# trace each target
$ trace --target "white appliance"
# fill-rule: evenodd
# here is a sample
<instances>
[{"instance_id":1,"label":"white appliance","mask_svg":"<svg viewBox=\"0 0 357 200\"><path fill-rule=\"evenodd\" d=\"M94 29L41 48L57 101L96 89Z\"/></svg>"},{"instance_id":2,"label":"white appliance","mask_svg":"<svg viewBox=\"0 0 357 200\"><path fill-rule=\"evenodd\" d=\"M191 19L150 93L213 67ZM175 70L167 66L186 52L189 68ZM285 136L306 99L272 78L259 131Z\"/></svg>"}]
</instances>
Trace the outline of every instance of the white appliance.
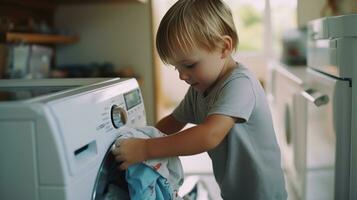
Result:
<instances>
[{"instance_id":1,"label":"white appliance","mask_svg":"<svg viewBox=\"0 0 357 200\"><path fill-rule=\"evenodd\" d=\"M297 196L302 196L303 180L302 170L304 167L305 154L304 156L304 144L300 137L302 132L305 131L303 126L299 124L305 117L300 114L297 108L297 102L299 95L304 88L307 80L306 66L288 66L284 64L275 62L269 62L269 75L267 89L268 97L270 101L270 105L272 108L272 113L274 120L274 126L282 156L282 166L284 170L287 181L287 185L289 185L294 189L295 193L290 193L289 195L291 199L296 199L297 194L300 194Z\"/></svg>"},{"instance_id":2,"label":"white appliance","mask_svg":"<svg viewBox=\"0 0 357 200\"><path fill-rule=\"evenodd\" d=\"M116 129L126 123L132 126L141 126L146 125L146 116L142 96L137 81L133 79L49 79L27 80L0 80L0 199L57 200L76 200L103 199L108 189L108 184L114 184L127 192L127 186L123 178L123 173L117 170L118 165L110 152L110 148L116 137Z\"/></svg>"},{"instance_id":3,"label":"white appliance","mask_svg":"<svg viewBox=\"0 0 357 200\"><path fill-rule=\"evenodd\" d=\"M357 199L356 192L356 178L350 175L356 176L356 161L352 166L351 156L357 157L352 153L351 155L351 148L355 148L357 144L355 135L357 130L350 127L357 122L356 118L352 119L352 112L356 112L355 104L356 100L352 101L352 97L357 91L356 83L357 76L352 75L357 72L357 61L356 57L357 49L357 15L346 15L344 16L329 17L311 21L308 26L308 56L307 60L309 77L304 91L297 95L296 108L298 118L301 132L299 134L300 143L305 148L299 148L303 151L298 154L302 156L299 172L301 176L302 190L300 194L302 199L326 200L331 199L342 200Z\"/></svg>"}]
</instances>

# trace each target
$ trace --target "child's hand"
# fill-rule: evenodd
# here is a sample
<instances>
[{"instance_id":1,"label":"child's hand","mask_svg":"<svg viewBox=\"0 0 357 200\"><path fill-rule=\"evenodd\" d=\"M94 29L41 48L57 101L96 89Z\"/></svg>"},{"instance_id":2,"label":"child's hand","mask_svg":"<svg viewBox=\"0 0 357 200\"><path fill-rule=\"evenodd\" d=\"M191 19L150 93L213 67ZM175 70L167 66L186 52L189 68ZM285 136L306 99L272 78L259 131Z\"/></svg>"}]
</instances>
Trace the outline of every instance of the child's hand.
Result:
<instances>
[{"instance_id":1,"label":"child's hand","mask_svg":"<svg viewBox=\"0 0 357 200\"><path fill-rule=\"evenodd\" d=\"M146 160L147 155L146 154L146 143L145 139L133 138L129 138L131 139L120 139L115 142L115 148L111 150L117 161L122 161L122 162L119 168L123 170L128 168L128 166L142 161Z\"/></svg>"}]
</instances>

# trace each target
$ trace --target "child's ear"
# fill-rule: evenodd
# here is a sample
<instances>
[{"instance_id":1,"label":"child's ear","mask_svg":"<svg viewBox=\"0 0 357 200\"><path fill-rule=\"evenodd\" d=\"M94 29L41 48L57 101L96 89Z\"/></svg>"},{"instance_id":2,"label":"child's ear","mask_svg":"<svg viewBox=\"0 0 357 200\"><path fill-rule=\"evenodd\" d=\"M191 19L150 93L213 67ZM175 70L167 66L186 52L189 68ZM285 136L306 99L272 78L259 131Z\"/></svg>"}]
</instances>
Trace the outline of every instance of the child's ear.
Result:
<instances>
[{"instance_id":1,"label":"child's ear","mask_svg":"<svg viewBox=\"0 0 357 200\"><path fill-rule=\"evenodd\" d=\"M227 57L227 56L231 55L231 54L233 50L233 42L231 37L226 35L225 34L222 38L222 50L221 54L222 53L221 57L222 59Z\"/></svg>"}]
</instances>

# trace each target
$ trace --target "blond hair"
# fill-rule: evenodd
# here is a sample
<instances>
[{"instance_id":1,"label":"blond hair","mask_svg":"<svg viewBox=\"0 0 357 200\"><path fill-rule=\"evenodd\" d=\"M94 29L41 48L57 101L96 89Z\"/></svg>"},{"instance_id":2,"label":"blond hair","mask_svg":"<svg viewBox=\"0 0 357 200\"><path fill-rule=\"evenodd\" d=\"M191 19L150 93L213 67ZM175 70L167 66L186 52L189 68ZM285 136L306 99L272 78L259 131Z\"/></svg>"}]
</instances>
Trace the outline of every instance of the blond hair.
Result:
<instances>
[{"instance_id":1,"label":"blond hair","mask_svg":"<svg viewBox=\"0 0 357 200\"><path fill-rule=\"evenodd\" d=\"M238 41L238 36L234 24L232 15L230 9L220 0L179 0L170 8L164 16L159 26L156 38L156 45L158 53L164 63L168 63L168 60L174 56L178 52L186 54L194 47L204 49L210 52L221 46L222 41L222 37L226 35L232 37L233 48L236 48Z\"/></svg>"}]
</instances>

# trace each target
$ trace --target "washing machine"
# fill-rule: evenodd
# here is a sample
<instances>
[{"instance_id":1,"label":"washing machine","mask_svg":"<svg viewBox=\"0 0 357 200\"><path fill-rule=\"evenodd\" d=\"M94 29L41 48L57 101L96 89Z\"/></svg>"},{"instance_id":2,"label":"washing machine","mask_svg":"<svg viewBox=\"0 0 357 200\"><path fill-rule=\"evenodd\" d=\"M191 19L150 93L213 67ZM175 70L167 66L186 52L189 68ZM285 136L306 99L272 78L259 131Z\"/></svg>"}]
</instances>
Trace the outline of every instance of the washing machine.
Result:
<instances>
[{"instance_id":1,"label":"washing machine","mask_svg":"<svg viewBox=\"0 0 357 200\"><path fill-rule=\"evenodd\" d=\"M116 78L112 79L92 78L90 79L49 79L27 80L0 80L0 199L13 200L21 199L34 200L76 200L105 199L109 186L114 185L127 193L127 187L124 176L124 172L118 170L118 165L110 152L110 148L117 136L117 129L126 124L133 126L146 126L146 115L143 100L139 86L135 79L124 79Z\"/></svg>"}]
</instances>

